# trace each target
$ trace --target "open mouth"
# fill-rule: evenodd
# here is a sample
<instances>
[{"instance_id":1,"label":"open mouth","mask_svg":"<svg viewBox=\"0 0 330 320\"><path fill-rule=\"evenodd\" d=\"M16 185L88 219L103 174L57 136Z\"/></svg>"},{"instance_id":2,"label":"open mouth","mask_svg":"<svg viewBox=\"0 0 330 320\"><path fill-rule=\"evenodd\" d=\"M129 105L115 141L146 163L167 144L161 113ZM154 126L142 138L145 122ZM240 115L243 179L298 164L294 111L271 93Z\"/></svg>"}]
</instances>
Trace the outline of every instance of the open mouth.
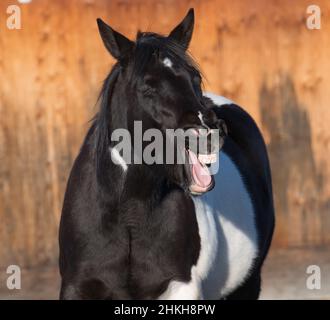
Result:
<instances>
[{"instance_id":1,"label":"open mouth","mask_svg":"<svg viewBox=\"0 0 330 320\"><path fill-rule=\"evenodd\" d=\"M186 149L188 155L192 181L189 188L191 193L195 195L199 195L204 193L212 189L214 185L214 181L213 177L210 172L209 167L212 163L216 162L217 158L217 154L210 154L206 155L202 154L198 154L198 155L189 149Z\"/></svg>"}]
</instances>

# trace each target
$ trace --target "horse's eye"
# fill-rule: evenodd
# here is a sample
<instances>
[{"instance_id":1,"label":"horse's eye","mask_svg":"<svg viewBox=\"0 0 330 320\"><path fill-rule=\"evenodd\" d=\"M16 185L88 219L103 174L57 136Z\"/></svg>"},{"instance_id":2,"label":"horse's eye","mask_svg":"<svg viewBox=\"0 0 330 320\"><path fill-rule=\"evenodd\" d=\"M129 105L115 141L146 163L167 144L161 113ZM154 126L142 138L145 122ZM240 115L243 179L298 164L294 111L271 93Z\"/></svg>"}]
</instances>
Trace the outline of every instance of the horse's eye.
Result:
<instances>
[{"instance_id":1,"label":"horse's eye","mask_svg":"<svg viewBox=\"0 0 330 320\"><path fill-rule=\"evenodd\" d=\"M150 75L145 75L147 76L144 76L143 80L140 86L139 90L143 95L150 96L155 94L156 92L157 80L154 76Z\"/></svg>"},{"instance_id":2,"label":"horse's eye","mask_svg":"<svg viewBox=\"0 0 330 320\"><path fill-rule=\"evenodd\" d=\"M155 87L157 83L157 78L156 78L152 75L145 75L143 79L143 84L146 85L153 87Z\"/></svg>"},{"instance_id":3,"label":"horse's eye","mask_svg":"<svg viewBox=\"0 0 330 320\"><path fill-rule=\"evenodd\" d=\"M145 84L140 87L140 91L143 95L147 96L151 96L155 94L156 93L156 89L153 87L149 85Z\"/></svg>"}]
</instances>

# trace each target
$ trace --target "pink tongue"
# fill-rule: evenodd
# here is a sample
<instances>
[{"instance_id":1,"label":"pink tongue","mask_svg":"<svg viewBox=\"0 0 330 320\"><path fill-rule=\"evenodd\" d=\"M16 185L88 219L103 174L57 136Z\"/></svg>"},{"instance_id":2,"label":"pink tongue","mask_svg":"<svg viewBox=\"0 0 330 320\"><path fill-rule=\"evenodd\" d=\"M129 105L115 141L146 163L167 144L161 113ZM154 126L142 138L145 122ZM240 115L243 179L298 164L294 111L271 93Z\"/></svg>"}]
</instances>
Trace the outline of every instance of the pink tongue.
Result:
<instances>
[{"instance_id":1,"label":"pink tongue","mask_svg":"<svg viewBox=\"0 0 330 320\"><path fill-rule=\"evenodd\" d=\"M190 163L192 166L192 173L194 181L197 185L203 188L207 187L211 184L212 180L209 172L207 168L202 166L197 157L196 154L188 150L189 157L190 159Z\"/></svg>"}]
</instances>

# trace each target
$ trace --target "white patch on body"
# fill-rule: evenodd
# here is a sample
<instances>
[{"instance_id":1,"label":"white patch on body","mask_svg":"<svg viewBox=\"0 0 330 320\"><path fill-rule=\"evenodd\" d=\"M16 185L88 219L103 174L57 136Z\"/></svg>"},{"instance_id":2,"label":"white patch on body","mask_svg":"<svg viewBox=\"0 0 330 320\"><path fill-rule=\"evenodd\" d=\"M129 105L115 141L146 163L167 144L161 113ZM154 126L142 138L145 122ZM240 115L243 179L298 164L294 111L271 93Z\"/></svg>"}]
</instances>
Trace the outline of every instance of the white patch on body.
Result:
<instances>
[{"instance_id":1,"label":"white patch on body","mask_svg":"<svg viewBox=\"0 0 330 320\"><path fill-rule=\"evenodd\" d=\"M173 65L172 61L167 57L163 60L163 64L167 67L171 68Z\"/></svg>"},{"instance_id":2,"label":"white patch on body","mask_svg":"<svg viewBox=\"0 0 330 320\"><path fill-rule=\"evenodd\" d=\"M121 166L124 172L127 171L128 167L128 166L123 158L120 154L118 150L115 148L110 148L111 156L112 161L116 164Z\"/></svg>"},{"instance_id":3,"label":"white patch on body","mask_svg":"<svg viewBox=\"0 0 330 320\"><path fill-rule=\"evenodd\" d=\"M221 96L208 92L204 92L203 95L209 98L213 101L213 103L219 106L229 104L234 104L234 102L229 99L225 97Z\"/></svg>"},{"instance_id":4,"label":"white patch on body","mask_svg":"<svg viewBox=\"0 0 330 320\"><path fill-rule=\"evenodd\" d=\"M195 205L198 224L201 241L201 250L196 269L202 281L202 288L204 299L218 299L227 295L234 291L247 277L251 271L252 264L258 252L258 240L253 205L249 194L245 186L239 170L229 156L222 151L220 151L218 159L219 170L215 177L215 185L214 189L199 197L193 197ZM233 104L234 102L224 97L211 93L204 93L205 96L211 99L213 103L220 107L227 104Z\"/></svg>"},{"instance_id":5,"label":"white patch on body","mask_svg":"<svg viewBox=\"0 0 330 320\"><path fill-rule=\"evenodd\" d=\"M201 241L201 249L196 268L197 273L202 282L202 290L204 299L218 299L227 295L237 288L246 278L249 275L253 261L257 255L257 233L253 206L249 195L239 172L233 161L224 152L220 152L219 162L220 168L218 173L214 176L215 180L215 186L213 190L198 197L193 197L195 207Z\"/></svg>"},{"instance_id":6,"label":"white patch on body","mask_svg":"<svg viewBox=\"0 0 330 320\"><path fill-rule=\"evenodd\" d=\"M165 292L158 299L220 299L234 291L250 274L253 261L257 255L257 233L252 202L237 168L231 159L223 152L219 152L220 170L215 176L215 188L201 196L193 197L201 242L200 254L196 266L192 266L191 281L187 283L176 281L172 281Z\"/></svg>"}]
</instances>

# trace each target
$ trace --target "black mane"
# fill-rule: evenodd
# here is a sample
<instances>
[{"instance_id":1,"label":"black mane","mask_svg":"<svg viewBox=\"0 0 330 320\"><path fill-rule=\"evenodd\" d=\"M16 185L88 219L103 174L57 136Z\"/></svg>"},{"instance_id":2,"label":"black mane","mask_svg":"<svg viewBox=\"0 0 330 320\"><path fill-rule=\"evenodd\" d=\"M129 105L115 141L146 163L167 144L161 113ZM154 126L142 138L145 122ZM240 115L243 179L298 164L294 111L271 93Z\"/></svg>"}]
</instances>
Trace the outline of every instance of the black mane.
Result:
<instances>
[{"instance_id":1,"label":"black mane","mask_svg":"<svg viewBox=\"0 0 330 320\"><path fill-rule=\"evenodd\" d=\"M116 81L118 77L120 69L120 66L117 62L113 67L111 71L104 81L98 100L100 103L100 108L98 113L94 116L92 127L96 128L95 129L95 151L96 171L98 179L104 184L107 182L104 173L107 165L107 161L103 161L108 157L110 143L111 131L110 125L111 121L111 114L110 103L115 86Z\"/></svg>"}]
</instances>

